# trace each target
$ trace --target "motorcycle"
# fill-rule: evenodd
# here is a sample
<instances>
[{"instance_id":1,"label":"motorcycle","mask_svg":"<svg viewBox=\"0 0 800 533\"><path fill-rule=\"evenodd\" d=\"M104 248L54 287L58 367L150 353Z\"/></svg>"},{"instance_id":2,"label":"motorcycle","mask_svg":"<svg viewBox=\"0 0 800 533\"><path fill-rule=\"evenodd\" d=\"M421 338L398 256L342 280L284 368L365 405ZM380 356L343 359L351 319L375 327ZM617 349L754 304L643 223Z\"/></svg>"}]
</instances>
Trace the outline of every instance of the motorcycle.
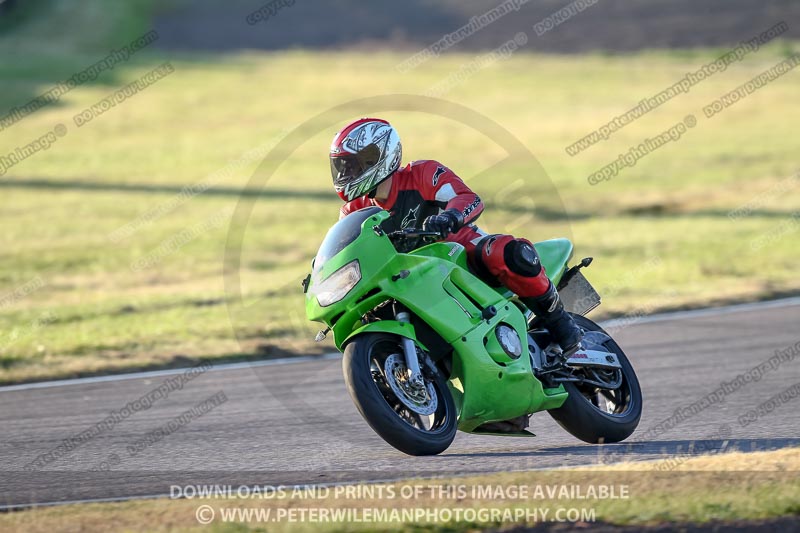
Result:
<instances>
[{"instance_id":1,"label":"motorcycle","mask_svg":"<svg viewBox=\"0 0 800 533\"><path fill-rule=\"evenodd\" d=\"M328 326L317 335L318 342L332 331L336 347L343 352L344 381L360 414L377 434L395 448L409 455L436 455L448 449L457 432L534 436L523 427L498 433L497 424L545 410L569 433L587 443L610 443L622 441L633 433L641 416L642 396L637 377L626 355L609 334L584 315L600 304L600 297L580 271L593 261L588 257L570 268L573 246L568 239L552 239L534 244L541 262L584 335L581 348L565 360L544 325L507 288L491 286L471 273L463 245L442 240L440 234L412 228L389 232L383 229L390 213L374 206L346 215L329 230L312 264L312 273L303 281L307 318Z\"/></svg>"}]
</instances>

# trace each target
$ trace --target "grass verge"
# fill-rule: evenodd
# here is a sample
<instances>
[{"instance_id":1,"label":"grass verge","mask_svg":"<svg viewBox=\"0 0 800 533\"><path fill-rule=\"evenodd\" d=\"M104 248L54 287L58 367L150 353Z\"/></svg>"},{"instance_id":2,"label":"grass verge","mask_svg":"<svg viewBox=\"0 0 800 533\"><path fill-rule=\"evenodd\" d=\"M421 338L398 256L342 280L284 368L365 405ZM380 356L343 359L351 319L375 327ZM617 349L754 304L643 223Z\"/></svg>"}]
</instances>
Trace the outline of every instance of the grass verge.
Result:
<instances>
[{"instance_id":1,"label":"grass verge","mask_svg":"<svg viewBox=\"0 0 800 533\"><path fill-rule=\"evenodd\" d=\"M668 524L673 527L724 522L742 524L766 523L779 518L797 520L800 514L800 449L795 448L769 452L735 453L691 458L664 472L658 463L633 463L582 469L494 474L482 476L431 480L414 480L383 485L331 487L327 492L273 492L274 498L229 499L151 500L42 508L0 515L0 529L7 532L86 531L192 531L209 530L219 532L260 531L477 531L502 527L550 524L559 516L574 526L586 527L587 522L644 527ZM440 514L431 518L454 518L445 522L430 521L425 523L337 521L314 523L305 509L355 510L363 517L368 510L438 509ZM267 521L259 521L255 516L222 522L223 509L260 510ZM214 518L209 525L199 525L196 512L203 505L214 509ZM517 519L492 520L490 514L492 509ZM472 518L464 509L472 509L476 519L455 520L456 512Z\"/></svg>"},{"instance_id":2,"label":"grass verge","mask_svg":"<svg viewBox=\"0 0 800 533\"><path fill-rule=\"evenodd\" d=\"M468 54L446 54L399 77L394 67L406 57L399 53L334 52L246 53L226 56L173 54L151 47L0 132L0 155L10 153L63 123L68 131L55 144L14 165L1 177L0 252L0 384L183 365L189 360L256 359L271 355L331 350L311 342L318 327L306 322L299 285L325 231L336 219L340 203L330 187L327 150L332 133L351 117L381 112L368 105L356 106L338 122L310 133L261 191L245 190L261 159L288 130L344 102L375 95L424 94L474 59ZM488 204L480 225L490 232L508 232L537 241L562 235L574 239L577 255L597 258L587 275L605 299L593 318L646 314L664 309L702 307L712 303L761 299L800 291L794 267L800 242L800 185L792 125L800 121L796 100L800 79L792 71L708 120L702 107L787 57L795 43L770 44L633 122L608 139L573 157L564 148L647 96L655 94L723 52L715 49L676 53L651 51L621 56L546 56L518 52L453 84L442 97L490 118L530 149L538 162L504 161L505 148L464 122L423 112L386 112L402 134L406 159L437 158L463 176ZM0 54L0 70L9 87L0 94L0 114L27 101L146 30L150 1L136 0L136 17L106 17L95 0L86 13L73 14L70 2L56 2L77 21L69 31L85 36L71 47L44 37L61 20L36 18L0 38L0 50L23 49L27 54ZM690 114L697 116L697 126L602 184L589 186L586 177L643 140L659 133ZM167 60L175 71L79 128L72 118ZM239 247L231 247L230 218L235 207L255 201Z\"/></svg>"}]
</instances>

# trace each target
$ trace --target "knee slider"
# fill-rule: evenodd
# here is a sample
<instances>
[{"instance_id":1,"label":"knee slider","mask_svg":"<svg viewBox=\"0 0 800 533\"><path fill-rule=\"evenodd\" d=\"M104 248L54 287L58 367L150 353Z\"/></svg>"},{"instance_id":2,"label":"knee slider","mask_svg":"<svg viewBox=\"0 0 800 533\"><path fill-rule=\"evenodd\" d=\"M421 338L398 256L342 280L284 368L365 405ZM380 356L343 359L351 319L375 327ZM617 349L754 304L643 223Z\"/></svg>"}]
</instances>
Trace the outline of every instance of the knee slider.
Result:
<instances>
[{"instance_id":1,"label":"knee slider","mask_svg":"<svg viewBox=\"0 0 800 533\"><path fill-rule=\"evenodd\" d=\"M536 277L541 273L542 269L541 263L538 254L532 244L526 240L516 239L507 244L504 251L504 259L509 270L514 273L526 277Z\"/></svg>"}]
</instances>

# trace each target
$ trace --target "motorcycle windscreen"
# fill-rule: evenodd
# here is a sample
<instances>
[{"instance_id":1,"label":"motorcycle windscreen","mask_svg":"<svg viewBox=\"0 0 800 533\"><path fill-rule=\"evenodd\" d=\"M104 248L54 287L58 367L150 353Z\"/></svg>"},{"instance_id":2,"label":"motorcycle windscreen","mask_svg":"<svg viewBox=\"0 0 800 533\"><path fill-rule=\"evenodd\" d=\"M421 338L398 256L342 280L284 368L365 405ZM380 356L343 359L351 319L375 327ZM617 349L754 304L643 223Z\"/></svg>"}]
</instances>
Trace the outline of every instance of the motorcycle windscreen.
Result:
<instances>
[{"instance_id":1,"label":"motorcycle windscreen","mask_svg":"<svg viewBox=\"0 0 800 533\"><path fill-rule=\"evenodd\" d=\"M369 207L354 212L338 221L335 225L331 227L321 245L314 262L314 273L318 273L324 267L325 263L334 257L346 247L358 238L361 233L361 228L364 221L382 210L380 207Z\"/></svg>"}]
</instances>

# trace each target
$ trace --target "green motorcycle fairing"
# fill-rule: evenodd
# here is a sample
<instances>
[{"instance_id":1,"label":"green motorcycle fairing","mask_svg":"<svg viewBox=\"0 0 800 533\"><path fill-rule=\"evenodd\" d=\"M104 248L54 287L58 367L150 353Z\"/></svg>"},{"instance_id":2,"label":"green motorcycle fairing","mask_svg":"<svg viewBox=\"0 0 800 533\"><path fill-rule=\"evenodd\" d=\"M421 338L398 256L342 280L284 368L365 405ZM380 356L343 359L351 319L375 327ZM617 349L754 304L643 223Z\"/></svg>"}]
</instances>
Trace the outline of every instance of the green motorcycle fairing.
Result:
<instances>
[{"instance_id":1,"label":"green motorcycle fairing","mask_svg":"<svg viewBox=\"0 0 800 533\"><path fill-rule=\"evenodd\" d=\"M324 323L331 328L337 348L343 350L347 343L366 333L383 332L411 338L422 349L428 351L417 338L412 324L387 319L364 324L362 317L388 300L396 300L437 332L453 349L449 386L459 413L458 428L468 432L487 422L506 420L525 414L560 407L568 396L563 386L546 390L532 372L525 315L506 289L494 289L469 272L464 246L450 242L438 242L421 247L409 253L399 253L380 225L390 214L376 207L359 210L340 220L328 233L315 260L306 296L306 313L310 320ZM563 274L572 251L572 244L564 238L535 245L548 274L555 283ZM506 354L494 331L500 323L512 327L521 338L522 354L516 359ZM483 311L492 306L497 310L494 316Z\"/></svg>"}]
</instances>

